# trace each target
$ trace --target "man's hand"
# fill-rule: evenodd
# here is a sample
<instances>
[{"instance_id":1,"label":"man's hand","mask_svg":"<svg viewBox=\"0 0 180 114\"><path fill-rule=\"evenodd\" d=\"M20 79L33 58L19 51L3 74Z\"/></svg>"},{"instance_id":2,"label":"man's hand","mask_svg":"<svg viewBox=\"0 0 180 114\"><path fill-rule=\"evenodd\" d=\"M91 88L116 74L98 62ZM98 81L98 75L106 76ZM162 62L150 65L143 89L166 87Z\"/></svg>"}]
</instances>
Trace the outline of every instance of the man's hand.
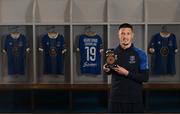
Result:
<instances>
[{"instance_id":1,"label":"man's hand","mask_svg":"<svg viewBox=\"0 0 180 114\"><path fill-rule=\"evenodd\" d=\"M103 65L103 70L108 73L110 70L111 69L106 67L107 63Z\"/></svg>"},{"instance_id":2,"label":"man's hand","mask_svg":"<svg viewBox=\"0 0 180 114\"><path fill-rule=\"evenodd\" d=\"M118 65L116 65L118 66L113 68L115 72L116 71L118 74L126 76L129 74L129 71L122 67Z\"/></svg>"}]
</instances>

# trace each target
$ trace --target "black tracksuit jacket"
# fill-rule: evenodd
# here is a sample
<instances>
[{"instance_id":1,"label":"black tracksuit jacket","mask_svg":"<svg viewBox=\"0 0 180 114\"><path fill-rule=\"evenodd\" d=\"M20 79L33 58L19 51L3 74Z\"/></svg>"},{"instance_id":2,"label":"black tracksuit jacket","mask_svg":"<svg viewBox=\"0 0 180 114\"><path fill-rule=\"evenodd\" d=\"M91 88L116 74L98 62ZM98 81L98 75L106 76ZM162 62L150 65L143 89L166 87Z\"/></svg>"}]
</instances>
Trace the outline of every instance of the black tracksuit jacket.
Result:
<instances>
[{"instance_id":1,"label":"black tracksuit jacket","mask_svg":"<svg viewBox=\"0 0 180 114\"><path fill-rule=\"evenodd\" d=\"M115 54L117 55L117 64L122 67L123 67L130 72L129 73L127 77L119 74L112 69L109 73L110 74L112 74L112 82L110 94L110 99L108 99L112 102L129 103L136 103L141 102L141 104L143 99L142 92L143 87L142 83L148 81L149 74L148 65L148 61L147 56L144 51L140 50L142 49L137 48L132 44L130 48L126 49L121 48L120 44L115 50Z\"/></svg>"}]
</instances>

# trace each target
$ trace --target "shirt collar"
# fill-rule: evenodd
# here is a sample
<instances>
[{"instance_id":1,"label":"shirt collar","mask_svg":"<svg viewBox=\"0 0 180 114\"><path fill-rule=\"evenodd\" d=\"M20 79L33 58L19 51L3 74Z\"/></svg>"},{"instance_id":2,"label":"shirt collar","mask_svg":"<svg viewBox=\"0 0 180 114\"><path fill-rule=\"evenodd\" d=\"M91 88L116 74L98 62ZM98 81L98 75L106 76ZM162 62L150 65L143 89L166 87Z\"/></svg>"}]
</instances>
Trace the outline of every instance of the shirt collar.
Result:
<instances>
[{"instance_id":1,"label":"shirt collar","mask_svg":"<svg viewBox=\"0 0 180 114\"><path fill-rule=\"evenodd\" d=\"M131 50L134 46L134 44L132 42L131 45L129 48L123 49L119 44L118 48L121 50L119 51L126 51Z\"/></svg>"}]
</instances>

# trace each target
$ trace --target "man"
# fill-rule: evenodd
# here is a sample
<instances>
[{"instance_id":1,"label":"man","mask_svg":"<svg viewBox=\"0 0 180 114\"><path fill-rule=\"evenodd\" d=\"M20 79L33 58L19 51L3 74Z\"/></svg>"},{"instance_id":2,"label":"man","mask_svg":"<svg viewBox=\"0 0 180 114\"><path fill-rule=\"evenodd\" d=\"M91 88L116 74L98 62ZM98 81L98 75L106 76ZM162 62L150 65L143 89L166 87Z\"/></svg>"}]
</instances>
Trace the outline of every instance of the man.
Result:
<instances>
[{"instance_id":1,"label":"man","mask_svg":"<svg viewBox=\"0 0 180 114\"><path fill-rule=\"evenodd\" d=\"M118 34L119 38L119 42L120 44L114 50L114 52L117 56L117 63L116 67L112 68L113 69L108 68L106 63L103 67L103 70L108 74L112 74L112 85L110 93L109 106L109 112L142 112L144 111L143 104L143 100L142 91L143 87L142 83L148 81L148 73L149 75L148 64L147 55L140 49L135 47L133 43L132 42L134 34L133 28L132 25L128 24L129 23L125 23L121 25L120 24Z\"/></svg>"}]
</instances>

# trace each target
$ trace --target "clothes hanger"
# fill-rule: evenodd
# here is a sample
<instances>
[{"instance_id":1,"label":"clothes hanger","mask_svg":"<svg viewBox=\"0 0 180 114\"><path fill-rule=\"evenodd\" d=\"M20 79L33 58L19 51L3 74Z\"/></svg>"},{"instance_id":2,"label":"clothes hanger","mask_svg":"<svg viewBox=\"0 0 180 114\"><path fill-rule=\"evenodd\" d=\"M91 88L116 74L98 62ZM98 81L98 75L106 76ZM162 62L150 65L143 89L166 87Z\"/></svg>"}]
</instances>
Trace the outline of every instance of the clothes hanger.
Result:
<instances>
[{"instance_id":1,"label":"clothes hanger","mask_svg":"<svg viewBox=\"0 0 180 114\"><path fill-rule=\"evenodd\" d=\"M19 26L15 26L10 29L13 29L13 32L11 32L11 37L16 39L19 38L20 34L20 32L18 32L18 30Z\"/></svg>"},{"instance_id":2,"label":"clothes hanger","mask_svg":"<svg viewBox=\"0 0 180 114\"><path fill-rule=\"evenodd\" d=\"M85 30L85 34L88 36L95 36L97 33L93 31L92 30L92 25L91 27L90 25L86 27Z\"/></svg>"},{"instance_id":3,"label":"clothes hanger","mask_svg":"<svg viewBox=\"0 0 180 114\"><path fill-rule=\"evenodd\" d=\"M57 38L58 34L58 32L55 32L55 26L50 26L48 29L49 33L48 31L48 36L51 38Z\"/></svg>"},{"instance_id":4,"label":"clothes hanger","mask_svg":"<svg viewBox=\"0 0 180 114\"><path fill-rule=\"evenodd\" d=\"M163 36L167 36L170 35L170 31L169 33L167 25L162 25L161 28L161 32L159 33Z\"/></svg>"}]
</instances>

